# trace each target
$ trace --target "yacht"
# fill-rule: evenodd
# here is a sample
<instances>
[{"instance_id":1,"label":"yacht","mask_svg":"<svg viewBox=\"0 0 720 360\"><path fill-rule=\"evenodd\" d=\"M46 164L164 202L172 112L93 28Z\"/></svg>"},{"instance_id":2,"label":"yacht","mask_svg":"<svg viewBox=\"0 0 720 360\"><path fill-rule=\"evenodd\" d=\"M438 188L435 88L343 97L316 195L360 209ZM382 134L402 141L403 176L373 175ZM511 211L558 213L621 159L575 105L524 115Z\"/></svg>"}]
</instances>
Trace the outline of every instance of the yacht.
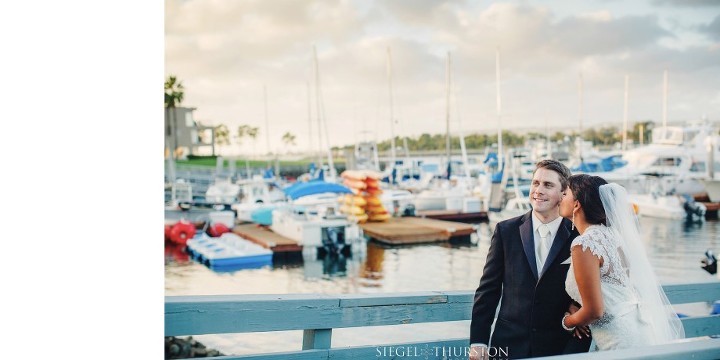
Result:
<instances>
[{"instance_id":1,"label":"yacht","mask_svg":"<svg viewBox=\"0 0 720 360\"><path fill-rule=\"evenodd\" d=\"M652 134L652 142L648 145L625 151L622 155L622 161L627 164L611 171L587 172L604 178L609 182L615 182L624 186L632 193L644 193L649 182L660 183L672 189L663 192L682 194L696 194L705 192L705 187L701 180L708 178L706 163L709 156L708 142L714 141L712 158L720 159L719 137L716 128L705 123L687 125L686 127L671 126L655 128ZM713 169L720 169L720 163L715 159Z\"/></svg>"}]
</instances>

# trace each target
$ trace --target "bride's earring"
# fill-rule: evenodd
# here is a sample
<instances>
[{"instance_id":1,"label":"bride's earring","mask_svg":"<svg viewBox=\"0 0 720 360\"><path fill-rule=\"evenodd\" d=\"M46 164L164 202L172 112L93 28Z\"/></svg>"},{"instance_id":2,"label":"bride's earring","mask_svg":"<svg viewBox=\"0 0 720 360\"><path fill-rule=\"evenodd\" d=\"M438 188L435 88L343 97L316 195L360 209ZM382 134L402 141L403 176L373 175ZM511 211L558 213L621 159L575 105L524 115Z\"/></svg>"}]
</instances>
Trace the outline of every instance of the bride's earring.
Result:
<instances>
[{"instance_id":1,"label":"bride's earring","mask_svg":"<svg viewBox=\"0 0 720 360\"><path fill-rule=\"evenodd\" d=\"M574 230L575 229L574 222L575 214L575 210L573 210L572 217L571 223L572 222L571 230Z\"/></svg>"}]
</instances>

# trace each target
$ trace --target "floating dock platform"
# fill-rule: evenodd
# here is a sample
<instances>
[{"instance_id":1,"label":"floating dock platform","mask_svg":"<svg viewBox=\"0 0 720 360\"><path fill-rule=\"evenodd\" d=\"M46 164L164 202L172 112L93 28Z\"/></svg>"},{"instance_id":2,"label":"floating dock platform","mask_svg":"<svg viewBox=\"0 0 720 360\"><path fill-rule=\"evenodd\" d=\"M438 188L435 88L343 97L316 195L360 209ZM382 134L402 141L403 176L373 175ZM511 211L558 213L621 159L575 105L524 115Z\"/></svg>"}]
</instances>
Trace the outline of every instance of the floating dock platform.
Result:
<instances>
[{"instance_id":1,"label":"floating dock platform","mask_svg":"<svg viewBox=\"0 0 720 360\"><path fill-rule=\"evenodd\" d=\"M488 222L489 220L487 212L483 211L479 212L470 212L466 213L458 210L425 210L416 212L417 217L448 221L463 222L461 223L476 224L482 222Z\"/></svg>"},{"instance_id":2,"label":"floating dock platform","mask_svg":"<svg viewBox=\"0 0 720 360\"><path fill-rule=\"evenodd\" d=\"M244 238L273 251L274 253L285 252L301 252L303 247L296 241L277 234L265 227L254 224L243 224L235 226L232 230L232 232L238 234Z\"/></svg>"},{"instance_id":3,"label":"floating dock platform","mask_svg":"<svg viewBox=\"0 0 720 360\"><path fill-rule=\"evenodd\" d=\"M375 239L380 242L393 245L398 245L447 241L455 239L461 240L468 239L475 230L475 226L467 224L426 218L412 217L403 217L399 218L392 218L385 222L370 222L360 225L363 230L365 235Z\"/></svg>"}]
</instances>

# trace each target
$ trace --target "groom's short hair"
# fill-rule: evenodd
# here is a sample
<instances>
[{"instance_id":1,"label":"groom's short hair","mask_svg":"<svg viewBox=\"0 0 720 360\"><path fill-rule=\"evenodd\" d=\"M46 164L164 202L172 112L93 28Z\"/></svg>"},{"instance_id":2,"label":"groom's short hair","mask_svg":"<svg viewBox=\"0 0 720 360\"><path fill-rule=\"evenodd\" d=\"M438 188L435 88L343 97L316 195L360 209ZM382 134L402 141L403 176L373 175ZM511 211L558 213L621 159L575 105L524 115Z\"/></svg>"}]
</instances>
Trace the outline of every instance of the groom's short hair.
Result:
<instances>
[{"instance_id":1,"label":"groom's short hair","mask_svg":"<svg viewBox=\"0 0 720 360\"><path fill-rule=\"evenodd\" d=\"M536 169L533 173L533 176L538 169L543 168L556 172L559 176L561 187L561 191L563 191L567 188L568 184L568 180L571 175L571 173L567 166L560 162L555 160L549 159L539 161L536 165Z\"/></svg>"}]
</instances>

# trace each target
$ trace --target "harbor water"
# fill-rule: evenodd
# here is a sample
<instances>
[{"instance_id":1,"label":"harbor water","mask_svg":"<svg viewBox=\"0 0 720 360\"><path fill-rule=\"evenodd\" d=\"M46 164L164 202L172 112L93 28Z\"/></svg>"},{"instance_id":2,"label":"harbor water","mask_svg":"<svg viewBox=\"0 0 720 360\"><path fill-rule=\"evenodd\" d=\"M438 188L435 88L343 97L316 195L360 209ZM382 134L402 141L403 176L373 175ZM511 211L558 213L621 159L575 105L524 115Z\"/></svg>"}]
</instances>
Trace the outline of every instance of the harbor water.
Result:
<instances>
[{"instance_id":1,"label":"harbor water","mask_svg":"<svg viewBox=\"0 0 720 360\"><path fill-rule=\"evenodd\" d=\"M460 244L439 243L397 247L389 247L373 241L367 243L366 252L346 258L304 259L274 263L272 267L239 270L232 272L216 272L187 258L182 250L169 247L165 248L165 295L293 294L302 293L347 294L378 294L402 292L460 290L474 291L482 275L492 231L488 223L482 223L470 243ZM689 224L683 222L649 218L640 218L648 255L662 284L718 281L717 275L711 275L702 269L700 262L707 248L720 253L720 220L709 220L701 223ZM334 329L332 335L332 347L388 344L451 338L469 337L469 321L343 329ZM193 337L210 348L218 349L226 355L232 355L300 350L302 345L302 330L264 333L203 335ZM690 304L675 306L676 311L691 315L704 315L709 313L712 304Z\"/></svg>"}]
</instances>

